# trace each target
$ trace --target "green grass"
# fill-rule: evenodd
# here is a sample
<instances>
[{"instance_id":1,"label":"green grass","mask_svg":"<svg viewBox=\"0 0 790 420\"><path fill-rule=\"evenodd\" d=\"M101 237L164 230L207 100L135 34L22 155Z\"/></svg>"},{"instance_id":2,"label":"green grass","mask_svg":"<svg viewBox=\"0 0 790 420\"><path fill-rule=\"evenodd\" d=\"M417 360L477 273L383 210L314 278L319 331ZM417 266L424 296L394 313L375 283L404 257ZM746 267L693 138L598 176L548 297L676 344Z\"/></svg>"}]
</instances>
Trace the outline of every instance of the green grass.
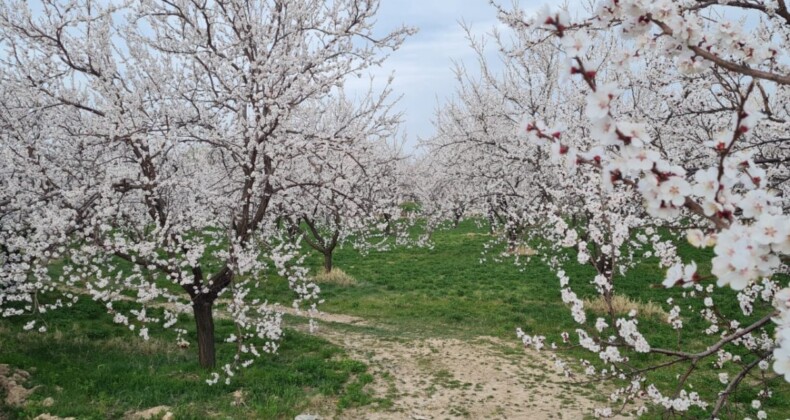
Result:
<instances>
[{"instance_id":1,"label":"green grass","mask_svg":"<svg viewBox=\"0 0 790 420\"><path fill-rule=\"evenodd\" d=\"M111 323L102 306L82 300L76 307L47 314L48 334L20 333L24 320L0 321L0 362L34 371L31 384L43 386L32 397L33 404L19 411L5 411L13 417L31 417L42 412L81 418L114 418L128 411L160 405L173 406L177 418L197 418L213 413L226 418L289 418L307 408L311 398L329 398L338 410L376 403L384 407L393 404L389 396L374 395L367 385L374 380L363 364L347 359L342 350L320 339L288 330L279 354L262 358L229 385L205 386L208 374L196 367L196 348L178 350L170 333L152 330L153 344L142 344L131 332ZM509 262L480 262L481 252L491 237L473 222L466 221L456 228L435 232L433 249L401 247L385 252L371 251L365 257L349 246L336 250L335 265L357 280L353 285L322 284L323 311L357 316L369 320L369 325L331 325L335 330L370 334L387 339L441 337L471 340L481 336L493 336L517 343L514 330L519 327L532 334L546 335L550 341L559 341L559 333L578 328L560 299L559 283L554 273L536 257L523 268ZM650 287L660 284L664 274L654 258L638 265L616 281L616 290L635 301L663 303L672 296L684 307L699 303L680 299L681 291ZM674 349L678 337L659 316L640 317L640 327L652 344ZM697 332L708 324L684 311L686 327L679 338L688 349L701 350L716 337L700 337ZM253 296L290 305L293 295L284 279L272 275ZM596 295L589 281L594 274L592 268L573 264L566 267L573 289L582 299ZM771 417L790 417L790 387L778 380L774 398L764 402ZM720 387L712 368L700 365L700 374L691 382L708 401ZM745 385L734 397L736 414L755 417L755 413L746 408L758 391ZM709 270L710 251L681 246L684 261L696 260L703 274ZM739 310L732 290L717 288L716 293L721 312L735 312ZM649 379L671 391L681 366L652 375ZM218 359L223 362L232 358L233 346L220 343ZM233 392L242 388L247 398L243 406L231 406ZM322 258L316 254L307 259L314 273L321 271ZM564 353L569 360L595 356L580 350ZM217 338L226 336L232 326L219 321ZM449 386L464 386L451 378L437 377L437 382ZM54 407L42 408L39 403L49 395L57 401ZM636 366L649 362L645 356L631 359ZM184 327L192 331L191 320L183 319ZM290 325L301 321L288 317Z\"/></svg>"},{"instance_id":2,"label":"green grass","mask_svg":"<svg viewBox=\"0 0 790 420\"><path fill-rule=\"evenodd\" d=\"M347 358L341 349L315 337L288 329L278 354L264 356L228 385L220 384L209 386L203 381L210 375L196 365L195 349L181 349L176 346L174 336L162 331L152 331L152 341L144 342L129 331L114 324L101 306L85 298L71 309L53 312L45 317L50 329L44 334L21 332L21 322L3 321L0 325L0 362L29 371L32 377L25 387L39 386L26 407L14 409L0 405L0 417L31 418L43 413L87 419L121 418L125 413L162 405L171 406L177 419L197 419L212 415L222 418L291 418L309 407L309 399L319 397L336 401L338 409L369 404L373 397L362 389L369 381L365 364ZM229 360L233 351L232 345L218 342L219 360ZM230 332L230 323L221 321L217 325L220 338ZM245 403L233 406L233 392L242 390ZM44 408L41 403L47 397L54 397L55 405Z\"/></svg>"},{"instance_id":3,"label":"green grass","mask_svg":"<svg viewBox=\"0 0 790 420\"><path fill-rule=\"evenodd\" d=\"M511 263L479 262L483 245L492 238L468 220L455 229L439 231L433 235L434 248L398 248L386 252L371 251L364 257L349 247L337 250L334 264L358 280L355 286L321 285L322 296L326 301L321 310L359 316L396 329L401 333L425 336L473 337L484 335L512 338L517 327L548 333L559 332L576 327L560 299L559 283L554 273L536 258L523 270ZM644 287L659 282L662 275L652 263L630 272L628 281L617 285L624 292L643 301L663 302L673 293ZM573 266L568 271L574 289L582 298L595 296L594 288L588 283L594 270L586 266ZM284 303L293 298L284 280L273 277L259 294ZM316 256L308 261L316 272L320 266L320 260Z\"/></svg>"},{"instance_id":4,"label":"green grass","mask_svg":"<svg viewBox=\"0 0 790 420\"><path fill-rule=\"evenodd\" d=\"M400 248L385 252L371 251L365 258L349 247L336 251L335 264L358 281L354 286L321 285L323 298L327 301L320 308L326 312L348 314L365 318L385 327L384 331L367 331L379 335L389 334L404 337L448 337L470 339L480 336L493 336L516 342L515 331L519 327L532 334L547 335L549 341L560 341L559 334L564 331L573 332L578 327L561 301L559 283L554 273L536 257L523 268L508 262L479 262L484 245L492 239L484 228L471 221L465 221L454 229L437 231L433 236L434 249ZM665 289L659 286L666 271L659 268L657 259L651 258L639 264L622 277L616 279L616 292L642 303L654 302L668 311L666 300L671 297L683 308L682 314L685 326L679 337L686 351L699 351L718 340L718 336L700 337L699 332L709 324L685 309L690 305L699 310L701 299L682 299L682 289ZM662 317L653 315L640 318L640 328L654 347L677 348L678 336ZM595 274L592 267L570 264L565 267L573 289L582 299L596 297L597 293L589 282ZM710 401L721 388L714 370L701 365L692 382L695 389ZM790 416L790 397L790 386L777 379L777 396L764 404L770 415ZM700 250L678 241L684 262L697 261L701 274L707 274L710 269L711 249ZM727 288L716 288L715 297L721 313L741 313L734 292ZM672 393L677 376L688 365L680 364L676 368L663 370L649 377L666 391ZM273 278L260 295L289 297L286 282ZM745 386L732 400L747 407L759 390ZM564 353L569 360L596 357L588 352L580 350ZM647 356L634 355L631 362L643 366L651 360ZM308 261L316 273L320 268L321 260L316 256ZM754 321L767 312L755 311ZM588 312L589 320L601 315ZM756 416L748 410L735 412Z\"/></svg>"}]
</instances>

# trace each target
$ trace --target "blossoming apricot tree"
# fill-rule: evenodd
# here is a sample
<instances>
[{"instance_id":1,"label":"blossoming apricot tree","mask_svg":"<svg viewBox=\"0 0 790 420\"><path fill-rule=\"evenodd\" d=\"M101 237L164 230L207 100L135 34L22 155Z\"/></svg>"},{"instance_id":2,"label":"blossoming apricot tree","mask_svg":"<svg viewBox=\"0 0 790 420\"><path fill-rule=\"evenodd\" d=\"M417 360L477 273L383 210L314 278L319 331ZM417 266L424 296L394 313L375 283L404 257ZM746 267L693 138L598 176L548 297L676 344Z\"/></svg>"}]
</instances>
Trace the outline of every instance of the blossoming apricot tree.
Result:
<instances>
[{"instance_id":1,"label":"blossoming apricot tree","mask_svg":"<svg viewBox=\"0 0 790 420\"><path fill-rule=\"evenodd\" d=\"M786 101L790 87L787 42L790 38L790 17L784 0L743 2L606 0L598 2L589 17L572 21L566 11L546 9L529 19L520 11L500 10L502 20L534 46L549 43L557 48L564 64L560 71L586 98L583 118L570 115L547 123L540 113L531 114L523 128L528 138L567 163L571 189L584 190L586 223L582 230L569 224L559 208L549 236L563 246L576 248L579 262L590 262L598 272L592 281L609 306L609 317L599 318L589 327L581 300L573 292L559 260L554 260L563 289L563 300L572 306L580 345L596 354L607 366L599 371L586 360L587 374L630 380L610 396L616 408L597 411L602 416L624 411L629 403L642 401L680 414L695 406L709 411L712 417L720 416L730 396L748 377L766 386L758 397L770 398L768 366L790 381L790 323L786 263L790 248L790 218L787 214L788 128L790 116ZM650 248L669 269L663 286L687 288L683 297L702 300L700 314L710 325L703 333L719 338L698 349L682 341L673 349L650 344L640 332L636 318L617 316L611 306L615 280L639 259L638 250ZM695 247L712 247L714 255L708 275L694 261L680 261L672 241L659 234L651 224L685 230L688 242ZM715 363L723 386L714 402L703 401L688 382L701 364ZM677 365L685 366L674 391L664 392L646 382L644 373ZM741 314L722 312L712 296L716 286L735 289ZM746 31L720 16L738 8L754 15L754 30ZM655 364L638 368L629 364L629 353L656 354ZM590 49L609 36L617 46L602 57ZM670 327L682 330L681 307L671 301ZM542 346L543 339L519 332L526 344Z\"/></svg>"},{"instance_id":2,"label":"blossoming apricot tree","mask_svg":"<svg viewBox=\"0 0 790 420\"><path fill-rule=\"evenodd\" d=\"M328 133L316 133L321 139L303 134L303 117L337 93L346 78L384 60L386 51L397 49L412 30L404 27L377 37L371 27L379 1L359 0L321 1L317 0L113 1L109 2L44 0L37 2L11 0L0 4L0 140L0 184L0 242L2 246L0 277L0 308L4 316L39 313L69 304L78 290L86 290L122 323L147 338L150 321L174 326L179 311L191 310L196 318L199 361L203 367L215 367L214 304L223 295L229 300L228 310L238 329L228 340L238 344L237 357L222 368L228 379L240 365L249 365L260 353L275 351L282 333L279 312L253 292L272 264L279 275L286 276L297 296L295 304L315 305L319 289L307 277L296 245L284 239L276 221L320 194L305 191L332 190L336 181L294 175L295 160L320 160L325 148L366 143L381 127L365 123L343 140ZM357 106L354 115L374 115L391 125L387 101L371 100ZM138 308L126 313L113 304L130 290ZM151 307L164 298L171 303L160 318L152 315Z\"/></svg>"},{"instance_id":3,"label":"blossoming apricot tree","mask_svg":"<svg viewBox=\"0 0 790 420\"><path fill-rule=\"evenodd\" d=\"M644 413L651 405L677 414L698 410L717 418L744 380L762 387L757 399L771 398L770 385L778 375L790 380L790 307L786 265L790 247L788 126L790 16L785 1L685 1L601 0L588 10L589 16L572 20L567 10L546 8L536 16L498 6L500 20L513 31L511 39L494 34L505 68L497 73L481 58L481 79L460 79L459 105L440 110L437 138L430 143L461 170L466 169L475 186L487 179L505 183L510 169L528 171L532 185L515 196L541 198L535 201L513 200L504 207L527 222L526 237L539 238L542 258L556 269L563 298L578 325L576 346L566 333L562 338L569 346L586 348L596 356L581 362L590 377L625 381L611 396L611 407L596 411L603 417L629 411ZM663 287L680 289L670 301L666 328L677 330L677 344L651 343L640 329L636 314L618 314L614 307L617 280L646 258L656 258L667 271ZM570 263L588 264L596 270L590 280L608 309L604 315L591 320L562 265ZM710 402L694 390L694 383L704 379L703 366L718 368L722 389ZM697 248L712 248L711 261L682 261L677 252L679 238ZM648 381L650 372L678 368L677 386L670 391ZM526 345L543 348L547 338L517 331ZM690 317L706 323L702 331L687 331ZM743 18L748 31L726 17L733 13ZM501 127L509 122L518 129L509 137ZM716 288L734 289L732 303ZM566 362L557 358L557 364L571 374ZM635 356L647 364L630 363ZM528 168L514 163L532 161Z\"/></svg>"},{"instance_id":4,"label":"blossoming apricot tree","mask_svg":"<svg viewBox=\"0 0 790 420\"><path fill-rule=\"evenodd\" d=\"M403 159L395 143L400 115L391 113L384 94L379 97L370 92L359 107L344 97L334 99L305 115L301 136L310 131L317 142L324 142L323 149L293 161L294 166L290 171L294 179L301 178L305 187L297 192L310 198L294 199L290 216L285 218L288 228L311 247L323 255L325 273L333 271L333 253L339 245L349 241L361 250L384 244L381 237L386 231L385 215L396 215L401 199L402 188L398 185L398 162Z\"/></svg>"}]
</instances>

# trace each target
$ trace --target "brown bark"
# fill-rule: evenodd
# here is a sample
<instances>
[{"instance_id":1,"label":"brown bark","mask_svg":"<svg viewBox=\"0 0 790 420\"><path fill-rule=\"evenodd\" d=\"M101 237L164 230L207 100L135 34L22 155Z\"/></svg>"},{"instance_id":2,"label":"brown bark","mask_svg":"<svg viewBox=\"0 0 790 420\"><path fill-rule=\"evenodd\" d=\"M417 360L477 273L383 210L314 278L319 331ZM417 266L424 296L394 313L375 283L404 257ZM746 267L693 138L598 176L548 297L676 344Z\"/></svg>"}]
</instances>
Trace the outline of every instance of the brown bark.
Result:
<instances>
[{"instance_id":1,"label":"brown bark","mask_svg":"<svg viewBox=\"0 0 790 420\"><path fill-rule=\"evenodd\" d=\"M329 273L332 271L333 267L333 248L328 248L323 251L324 261L323 265L325 273Z\"/></svg>"},{"instance_id":2,"label":"brown bark","mask_svg":"<svg viewBox=\"0 0 790 420\"><path fill-rule=\"evenodd\" d=\"M193 308L196 325L200 367L210 369L215 368L216 360L214 328L213 313L213 299L209 299L198 297L193 301Z\"/></svg>"}]
</instances>

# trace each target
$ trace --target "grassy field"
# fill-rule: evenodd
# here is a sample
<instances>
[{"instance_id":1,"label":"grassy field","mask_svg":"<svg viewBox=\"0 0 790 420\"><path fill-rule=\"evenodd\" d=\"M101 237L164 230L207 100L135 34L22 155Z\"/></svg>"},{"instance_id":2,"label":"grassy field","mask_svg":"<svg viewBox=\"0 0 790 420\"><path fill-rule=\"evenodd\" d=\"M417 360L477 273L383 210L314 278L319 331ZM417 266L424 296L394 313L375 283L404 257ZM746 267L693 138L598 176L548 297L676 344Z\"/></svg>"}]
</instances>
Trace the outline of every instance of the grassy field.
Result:
<instances>
[{"instance_id":1,"label":"grassy field","mask_svg":"<svg viewBox=\"0 0 790 420\"><path fill-rule=\"evenodd\" d=\"M177 418L198 418L210 413L221 418L291 418L317 402L332 405L338 411L359 405L388 405L387 396L373 394L367 385L372 379L368 367L325 340L289 329L278 354L264 357L229 385L205 386L206 373L196 366L196 348L182 349L175 346L173 333L151 330L152 341L140 341L133 333L113 324L101 306L84 298L73 308L46 314L49 331L43 334L21 332L25 319L0 321L0 362L31 372L30 386L38 386L26 408L0 407L0 417L31 418L43 412L80 418L118 418L128 412L160 405L170 406ZM362 317L377 327L347 327L366 329L366 333L405 338L443 337L467 340L486 335L516 342L515 329L519 327L532 334L543 334L556 341L561 331L573 331L576 327L567 308L561 303L558 281L553 273L536 258L524 268L509 263L479 262L484 244L492 239L484 229L466 221L457 228L434 233L434 248L400 248L386 252L371 252L364 257L349 247L337 250L335 264L355 280L354 284L322 284L323 311ZM617 290L643 306L652 302L661 304L679 292L650 287L660 283L664 275L654 261L647 261L618 281ZM640 324L651 342L666 347L674 347L679 337L666 326L664 317L660 313L640 316ZM594 296L590 267L576 266L567 269L574 290L583 298ZM778 395L765 404L768 413L781 418L790 417L790 388L784 383L776 388ZM256 294L288 305L293 297L284 280L274 277ZM707 397L718 387L713 371L703 371L694 388ZM741 408L747 406L758 390L746 387L733 398ZM679 339L693 347L703 348L708 341L685 331ZM689 247L681 249L685 258L704 262L709 255ZM651 379L670 387L678 371L669 370ZM219 360L229 360L233 350L229 343L219 345ZM227 321L218 321L218 337L226 336L232 326ZM699 330L702 320L685 319L688 331ZM317 271L322 261L317 254L308 261ZM590 354L572 351L565 356L570 360ZM747 407L728 414L754 416ZM192 322L185 316L180 323L192 333ZM43 407L46 397L54 398L54 406ZM735 303L721 311L738 310ZM241 399L233 393L242 389ZM735 302L731 297L719 301Z\"/></svg>"},{"instance_id":2,"label":"grassy field","mask_svg":"<svg viewBox=\"0 0 790 420\"><path fill-rule=\"evenodd\" d=\"M370 379L366 366L345 356L343 350L323 340L289 329L278 354L263 357L229 385L220 384L209 387L204 381L209 375L197 366L195 348L183 349L175 345L175 335L162 331L152 331L152 340L143 341L127 330L114 324L100 305L86 299L70 309L54 312L46 317L50 330L43 334L21 332L21 323L4 321L0 326L0 362L29 371L31 377L25 387L38 386L24 408L2 407L0 418L31 418L43 412L85 419L121 418L127 413L162 405L169 406L177 419L198 418L213 415L223 418L291 418L312 401L331 398L340 408L368 404L374 400L363 387ZM229 361L233 354L233 346L223 343L218 346L219 360ZM217 321L218 338L226 335L233 329L229 321ZM46 408L44 401L48 397L54 398L54 404ZM192 329L191 324L184 319L184 327Z\"/></svg>"},{"instance_id":3,"label":"grassy field","mask_svg":"<svg viewBox=\"0 0 790 420\"><path fill-rule=\"evenodd\" d=\"M550 341L560 341L559 334L564 331L573 332L577 327L560 297L559 282L553 272L536 257L523 269L515 264L480 261L481 251L492 239L487 230L469 220L453 229L437 231L432 238L436 246L432 249L400 249L389 252L372 252L363 259L352 249L346 248L337 252L335 264L358 281L353 287L328 284L321 286L326 302L321 308L327 312L348 314L372 320L403 336L458 337L468 339L479 336L491 336L515 341L515 330L520 327L528 333L546 335ZM654 347L675 348L680 340L687 350L701 351L719 338L698 335L710 324L684 309L684 328L679 335L666 324L666 314L661 309L668 310L666 300L671 297L683 308L690 306L699 309L701 299L682 299L682 290L659 287L666 272L659 268L657 258L645 261L615 281L617 292L638 304L640 328ZM589 282L595 274L591 267L572 264L565 267L574 291L582 298L594 299L597 294ZM701 367L691 383L699 393L711 400L722 387L714 370ZM781 418L790 417L790 387L777 378L779 397L772 399L763 406L767 412ZM711 249L700 250L682 242L679 251L685 262L697 260L701 274L710 273ZM732 416L756 415L747 408L760 389L746 385L732 399L741 407L728 414ZM714 297L721 313L740 313L734 291L717 287ZM679 364L676 369L666 369L649 377L658 384L663 384L665 391L673 391L677 376L685 371L686 364ZM586 351L572 351L564 353L569 360L595 357ZM286 284L273 281L268 295L284 293ZM638 365L649 360L634 355L631 361ZM320 258L311 259L314 271L320 267ZM763 316L763 312L754 316L753 321ZM588 311L588 316L602 316L595 313Z\"/></svg>"}]
</instances>

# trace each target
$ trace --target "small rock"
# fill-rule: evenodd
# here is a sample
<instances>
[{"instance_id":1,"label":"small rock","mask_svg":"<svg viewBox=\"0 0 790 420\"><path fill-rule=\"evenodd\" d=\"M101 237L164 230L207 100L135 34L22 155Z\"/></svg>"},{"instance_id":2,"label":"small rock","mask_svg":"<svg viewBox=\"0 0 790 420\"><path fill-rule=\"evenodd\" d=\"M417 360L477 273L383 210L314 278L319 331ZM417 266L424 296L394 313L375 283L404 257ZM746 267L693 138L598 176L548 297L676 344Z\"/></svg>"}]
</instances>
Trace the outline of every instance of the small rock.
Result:
<instances>
[{"instance_id":1,"label":"small rock","mask_svg":"<svg viewBox=\"0 0 790 420\"><path fill-rule=\"evenodd\" d=\"M168 411L162 418L161 420L174 420L175 418L174 414L173 413Z\"/></svg>"},{"instance_id":2,"label":"small rock","mask_svg":"<svg viewBox=\"0 0 790 420\"><path fill-rule=\"evenodd\" d=\"M16 407L23 406L27 399L39 386L28 389L21 385L31 377L29 373L23 370L13 369L8 364L0 364L0 390L4 390L6 395L5 400L5 404L9 406Z\"/></svg>"},{"instance_id":3,"label":"small rock","mask_svg":"<svg viewBox=\"0 0 790 420\"><path fill-rule=\"evenodd\" d=\"M159 418L162 412L169 412L170 407L162 405L150 408L145 410L134 412L127 413L124 417L125 420L150 420L154 419Z\"/></svg>"},{"instance_id":4,"label":"small rock","mask_svg":"<svg viewBox=\"0 0 790 420\"><path fill-rule=\"evenodd\" d=\"M42 402L41 405L45 407L51 407L55 402L54 398L50 397L46 397Z\"/></svg>"},{"instance_id":5,"label":"small rock","mask_svg":"<svg viewBox=\"0 0 790 420\"><path fill-rule=\"evenodd\" d=\"M57 416L54 416L48 413L44 413L34 418L34 420L75 420L75 418L73 417L62 418Z\"/></svg>"},{"instance_id":6,"label":"small rock","mask_svg":"<svg viewBox=\"0 0 790 420\"><path fill-rule=\"evenodd\" d=\"M294 420L321 420L321 417L316 415L306 414L301 414L297 416L296 416Z\"/></svg>"},{"instance_id":7,"label":"small rock","mask_svg":"<svg viewBox=\"0 0 790 420\"><path fill-rule=\"evenodd\" d=\"M17 375L25 380L30 378L30 373L24 370L16 370L14 376L16 377Z\"/></svg>"},{"instance_id":8,"label":"small rock","mask_svg":"<svg viewBox=\"0 0 790 420\"><path fill-rule=\"evenodd\" d=\"M30 394L31 394L39 387L37 386L31 389L27 389L13 381L9 381L3 386L6 390L6 394L5 403L10 406L14 407L18 407L23 406Z\"/></svg>"},{"instance_id":9,"label":"small rock","mask_svg":"<svg viewBox=\"0 0 790 420\"><path fill-rule=\"evenodd\" d=\"M232 406L238 406L245 405L244 391L240 389L241 390L238 390L234 391L232 395L234 400L231 403Z\"/></svg>"}]
</instances>

